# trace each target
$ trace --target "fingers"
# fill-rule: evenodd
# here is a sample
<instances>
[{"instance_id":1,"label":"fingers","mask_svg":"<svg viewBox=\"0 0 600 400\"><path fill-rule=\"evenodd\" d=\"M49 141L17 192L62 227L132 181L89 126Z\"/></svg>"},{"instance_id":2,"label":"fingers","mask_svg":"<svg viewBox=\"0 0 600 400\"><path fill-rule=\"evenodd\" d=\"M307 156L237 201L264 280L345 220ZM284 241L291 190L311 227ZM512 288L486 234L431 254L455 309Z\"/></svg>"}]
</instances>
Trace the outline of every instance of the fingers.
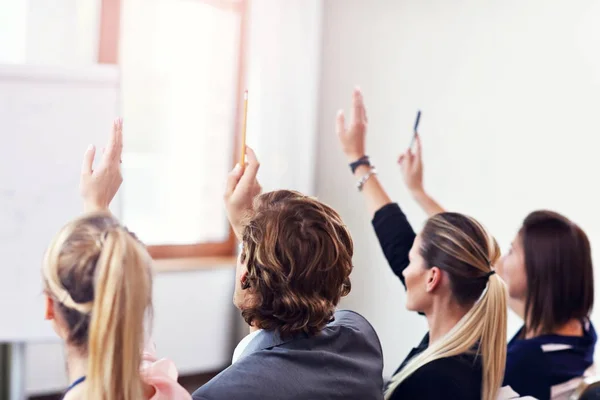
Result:
<instances>
[{"instance_id":1,"label":"fingers","mask_svg":"<svg viewBox=\"0 0 600 400\"><path fill-rule=\"evenodd\" d=\"M405 152L401 153L401 154L398 159L398 164L402 166L402 165L406 164L406 165L409 169L414 160L414 155L410 149L407 149Z\"/></svg>"},{"instance_id":2,"label":"fingers","mask_svg":"<svg viewBox=\"0 0 600 400\"><path fill-rule=\"evenodd\" d=\"M416 159L420 161L421 160L422 150L420 136L417 132L415 135L415 150L414 152Z\"/></svg>"},{"instance_id":3,"label":"fingers","mask_svg":"<svg viewBox=\"0 0 600 400\"><path fill-rule=\"evenodd\" d=\"M225 197L226 198L230 197L238 183L244 171L239 162L234 168L228 175L226 184Z\"/></svg>"},{"instance_id":4,"label":"fingers","mask_svg":"<svg viewBox=\"0 0 600 400\"><path fill-rule=\"evenodd\" d=\"M250 207L254 197L255 197L259 194L261 189L256 178L260 165L253 150L249 147L246 147L246 155L247 163L245 168L243 168L238 164L230 174L227 181L225 197L226 204L231 202L240 203L236 206L239 207L241 203L243 207Z\"/></svg>"},{"instance_id":5,"label":"fingers","mask_svg":"<svg viewBox=\"0 0 600 400\"><path fill-rule=\"evenodd\" d=\"M355 90L358 91L358 92L360 96L360 100L361 108L360 107L361 115L361 121L366 124L368 121L366 107L364 103L364 97L361 89L357 87Z\"/></svg>"},{"instance_id":6,"label":"fingers","mask_svg":"<svg viewBox=\"0 0 600 400\"><path fill-rule=\"evenodd\" d=\"M110 161L116 162L116 161L120 162L123 147L122 128L123 124L122 119L118 119L113 122L113 127L106 150L104 154L105 160Z\"/></svg>"},{"instance_id":7,"label":"fingers","mask_svg":"<svg viewBox=\"0 0 600 400\"><path fill-rule=\"evenodd\" d=\"M84 158L82 166L82 171L81 171L83 175L88 175L92 174L93 170L93 164L96 151L96 150L95 146L91 145L87 148L87 149L84 155Z\"/></svg>"},{"instance_id":8,"label":"fingers","mask_svg":"<svg viewBox=\"0 0 600 400\"><path fill-rule=\"evenodd\" d=\"M257 175L260 165L253 150L247 146L246 149L246 158L247 162L245 167L239 172L240 176L233 189L232 194L236 187L241 187L243 191L247 191L257 185Z\"/></svg>"},{"instance_id":9,"label":"fingers","mask_svg":"<svg viewBox=\"0 0 600 400\"><path fill-rule=\"evenodd\" d=\"M345 118L343 110L339 110L336 117L336 131L338 135L338 136L342 136L345 132L346 131Z\"/></svg>"},{"instance_id":10,"label":"fingers","mask_svg":"<svg viewBox=\"0 0 600 400\"><path fill-rule=\"evenodd\" d=\"M254 151L248 146L246 148L246 155L247 165L243 172L240 180L240 184L243 184L249 187L256 179L258 171L260 167L260 164L258 160Z\"/></svg>"},{"instance_id":11,"label":"fingers","mask_svg":"<svg viewBox=\"0 0 600 400\"><path fill-rule=\"evenodd\" d=\"M353 107L352 124L366 124L366 113L363 101L363 97L361 92L359 88L356 88L353 93Z\"/></svg>"}]
</instances>

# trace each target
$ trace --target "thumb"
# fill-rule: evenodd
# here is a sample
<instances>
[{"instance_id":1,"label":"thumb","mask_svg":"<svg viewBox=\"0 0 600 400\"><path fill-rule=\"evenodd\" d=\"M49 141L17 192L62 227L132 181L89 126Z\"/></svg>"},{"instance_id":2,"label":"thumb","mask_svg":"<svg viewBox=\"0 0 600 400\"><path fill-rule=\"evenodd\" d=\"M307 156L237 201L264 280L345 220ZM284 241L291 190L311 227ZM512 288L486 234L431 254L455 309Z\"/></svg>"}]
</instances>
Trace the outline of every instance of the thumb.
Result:
<instances>
[{"instance_id":1,"label":"thumb","mask_svg":"<svg viewBox=\"0 0 600 400\"><path fill-rule=\"evenodd\" d=\"M91 145L87 148L87 149L84 155L84 158L82 166L82 171L81 171L83 175L91 175L93 171L92 169L95 156L96 150L95 146Z\"/></svg>"},{"instance_id":2,"label":"thumb","mask_svg":"<svg viewBox=\"0 0 600 400\"><path fill-rule=\"evenodd\" d=\"M397 162L399 165L403 165L402 164L405 158L405 153L402 153L399 157Z\"/></svg>"},{"instance_id":3,"label":"thumb","mask_svg":"<svg viewBox=\"0 0 600 400\"><path fill-rule=\"evenodd\" d=\"M228 198L231 196L235 189L243 174L244 170L239 163L238 163L228 175L226 184L225 197Z\"/></svg>"},{"instance_id":4,"label":"thumb","mask_svg":"<svg viewBox=\"0 0 600 400\"><path fill-rule=\"evenodd\" d=\"M342 136L345 132L346 131L345 124L345 118L343 110L339 110L336 117L336 131L338 135L338 136Z\"/></svg>"}]
</instances>

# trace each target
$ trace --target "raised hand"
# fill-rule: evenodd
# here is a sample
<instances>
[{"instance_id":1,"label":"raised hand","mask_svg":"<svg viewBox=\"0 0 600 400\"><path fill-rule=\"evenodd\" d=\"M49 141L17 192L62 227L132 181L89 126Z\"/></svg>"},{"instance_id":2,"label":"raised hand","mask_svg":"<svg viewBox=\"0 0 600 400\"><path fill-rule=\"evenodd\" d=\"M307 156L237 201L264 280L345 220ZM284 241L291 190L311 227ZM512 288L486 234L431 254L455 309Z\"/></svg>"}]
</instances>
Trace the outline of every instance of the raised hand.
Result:
<instances>
[{"instance_id":1,"label":"raised hand","mask_svg":"<svg viewBox=\"0 0 600 400\"><path fill-rule=\"evenodd\" d=\"M120 165L123 146L122 129L123 124L121 118L114 121L113 126L106 149L103 154L97 169L93 170L93 164L96 152L95 146L90 145L85 153L82 168L80 182L80 193L83 199L85 212L102 211L106 211L117 192L123 180Z\"/></svg>"},{"instance_id":2,"label":"raised hand","mask_svg":"<svg viewBox=\"0 0 600 400\"><path fill-rule=\"evenodd\" d=\"M224 200L228 218L238 239L241 239L243 232L243 227L244 219L252 209L254 198L260 194L262 189L257 179L257 175L260 165L253 150L249 147L246 147L246 153L247 165L243 168L239 163L228 175Z\"/></svg>"},{"instance_id":3,"label":"raised hand","mask_svg":"<svg viewBox=\"0 0 600 400\"><path fill-rule=\"evenodd\" d=\"M365 156L365 140L368 121L362 94L360 89L356 88L353 93L352 110L352 119L349 129L346 128L344 111L339 109L336 120L336 131L343 150L350 163L353 162Z\"/></svg>"},{"instance_id":4,"label":"raised hand","mask_svg":"<svg viewBox=\"0 0 600 400\"><path fill-rule=\"evenodd\" d=\"M398 162L400 164L404 180L407 187L410 191L416 201L429 217L445 211L441 205L434 199L427 194L423 185L423 174L422 151L420 136L416 133L415 140L415 147L414 152L410 148L399 157Z\"/></svg>"},{"instance_id":5,"label":"raised hand","mask_svg":"<svg viewBox=\"0 0 600 400\"><path fill-rule=\"evenodd\" d=\"M416 194L423 191L423 175L422 154L420 137L417 133L415 136L415 147L414 151L409 148L399 157L398 162L401 168L404 181L408 189L414 194Z\"/></svg>"}]
</instances>

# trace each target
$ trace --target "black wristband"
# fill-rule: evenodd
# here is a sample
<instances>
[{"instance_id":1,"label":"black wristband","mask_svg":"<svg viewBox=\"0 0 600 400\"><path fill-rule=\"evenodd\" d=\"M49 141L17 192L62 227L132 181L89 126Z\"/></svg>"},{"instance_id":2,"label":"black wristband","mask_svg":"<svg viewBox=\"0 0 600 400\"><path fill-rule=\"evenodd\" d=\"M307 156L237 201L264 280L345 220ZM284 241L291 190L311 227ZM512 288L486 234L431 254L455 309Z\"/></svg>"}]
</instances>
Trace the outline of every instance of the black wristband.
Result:
<instances>
[{"instance_id":1,"label":"black wristband","mask_svg":"<svg viewBox=\"0 0 600 400\"><path fill-rule=\"evenodd\" d=\"M359 159L349 164L350 168L351 168L352 174L354 174L357 168L362 165L369 166L371 166L369 156L364 156Z\"/></svg>"}]
</instances>

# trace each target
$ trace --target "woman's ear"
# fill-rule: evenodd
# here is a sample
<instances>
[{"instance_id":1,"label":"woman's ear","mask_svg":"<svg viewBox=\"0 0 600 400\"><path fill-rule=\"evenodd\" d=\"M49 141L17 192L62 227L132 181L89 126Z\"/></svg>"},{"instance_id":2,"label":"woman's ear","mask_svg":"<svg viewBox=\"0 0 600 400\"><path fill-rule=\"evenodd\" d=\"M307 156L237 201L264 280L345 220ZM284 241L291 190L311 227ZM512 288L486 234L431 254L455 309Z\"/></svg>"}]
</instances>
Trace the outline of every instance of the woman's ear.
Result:
<instances>
[{"instance_id":1,"label":"woman's ear","mask_svg":"<svg viewBox=\"0 0 600 400\"><path fill-rule=\"evenodd\" d=\"M442 277L442 270L439 268L435 266L429 269L428 268L427 274L426 291L428 292L432 292L436 290L436 288L438 288L441 283Z\"/></svg>"},{"instance_id":2,"label":"woman's ear","mask_svg":"<svg viewBox=\"0 0 600 400\"><path fill-rule=\"evenodd\" d=\"M54 304L54 300L49 296L46 293L45 298L45 320L54 320L55 318Z\"/></svg>"}]
</instances>

